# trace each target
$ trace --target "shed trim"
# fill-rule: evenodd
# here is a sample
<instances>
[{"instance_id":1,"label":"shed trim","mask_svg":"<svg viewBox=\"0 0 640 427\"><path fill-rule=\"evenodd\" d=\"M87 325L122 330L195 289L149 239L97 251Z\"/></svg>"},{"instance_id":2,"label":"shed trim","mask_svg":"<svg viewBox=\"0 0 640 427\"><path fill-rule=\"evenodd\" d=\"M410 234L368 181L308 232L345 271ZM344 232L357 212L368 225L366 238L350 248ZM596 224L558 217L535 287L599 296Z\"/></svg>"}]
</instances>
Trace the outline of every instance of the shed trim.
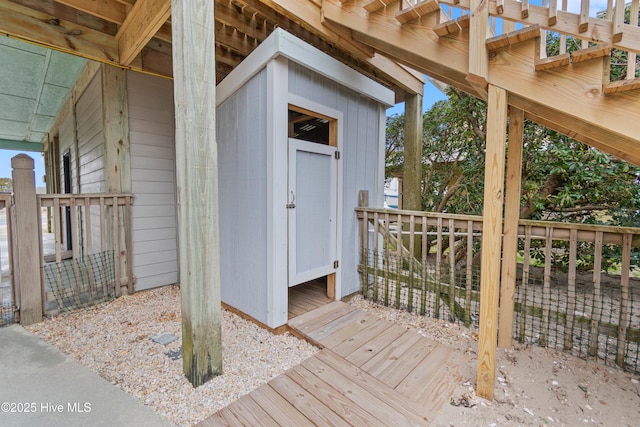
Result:
<instances>
[{"instance_id":1,"label":"shed trim","mask_svg":"<svg viewBox=\"0 0 640 427\"><path fill-rule=\"evenodd\" d=\"M282 56L316 72L388 107L394 105L395 96L393 91L352 69L316 48L299 39L279 27L266 39L217 86L217 100L215 104L219 105L229 97L240 87L262 69L274 58Z\"/></svg>"}]
</instances>

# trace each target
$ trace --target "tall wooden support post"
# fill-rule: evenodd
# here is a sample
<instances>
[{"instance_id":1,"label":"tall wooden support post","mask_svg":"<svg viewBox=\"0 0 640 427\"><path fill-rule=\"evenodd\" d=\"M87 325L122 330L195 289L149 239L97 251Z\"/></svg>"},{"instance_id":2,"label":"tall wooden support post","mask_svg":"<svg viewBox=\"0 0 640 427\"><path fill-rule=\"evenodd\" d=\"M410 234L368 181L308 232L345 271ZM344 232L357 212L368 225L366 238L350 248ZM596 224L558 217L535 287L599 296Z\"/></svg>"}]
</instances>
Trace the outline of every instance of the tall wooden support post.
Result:
<instances>
[{"instance_id":1,"label":"tall wooden support post","mask_svg":"<svg viewBox=\"0 0 640 427\"><path fill-rule=\"evenodd\" d=\"M20 299L20 323L24 326L42 321L43 311L42 287L40 259L40 239L38 222L40 218L37 206L34 167L34 159L24 154L19 154L11 159L15 210L16 210L15 221L16 236L21 236L17 243L17 247L13 254L17 259L18 270L16 276L18 280Z\"/></svg>"},{"instance_id":2,"label":"tall wooden support post","mask_svg":"<svg viewBox=\"0 0 640 427\"><path fill-rule=\"evenodd\" d=\"M422 103L423 99L422 94L407 94L405 101L404 147L404 163L402 195L402 209L422 211L422 175L423 177L422 157L423 145L422 147L423 125ZM414 243L414 252L412 255L417 258L421 258L421 250L422 246L420 237ZM402 240L405 247L409 248L409 236ZM421 227L417 231L419 236L421 236ZM409 223L404 226L408 232Z\"/></svg>"},{"instance_id":3,"label":"tall wooden support post","mask_svg":"<svg viewBox=\"0 0 640 427\"><path fill-rule=\"evenodd\" d=\"M222 358L221 327L222 317L220 295L220 263L218 197L218 176L215 116L215 85L214 2L207 0L172 0L172 26L175 118L176 134L175 140L180 232L180 278L181 288L183 369L186 376L195 387L222 373Z\"/></svg>"},{"instance_id":4,"label":"tall wooden support post","mask_svg":"<svg viewBox=\"0 0 640 427\"><path fill-rule=\"evenodd\" d=\"M505 166L507 106L507 95L505 90L489 84L488 91L488 103L484 189L483 225L482 238L480 306L478 356L477 395L492 401L494 392L498 307L498 298L500 279L500 267L502 235L502 219Z\"/></svg>"},{"instance_id":5,"label":"tall wooden support post","mask_svg":"<svg viewBox=\"0 0 640 427\"><path fill-rule=\"evenodd\" d=\"M108 193L131 193L130 145L129 141L127 89L126 84L126 70L104 64L102 68L103 103L103 115L105 170L105 188ZM130 263L130 254L125 253L132 248L127 248L126 233L131 233L130 229L126 231L126 222L125 207L120 208L118 230L120 254L116 256L116 260L120 260L120 267L121 277L117 277L117 284L130 293L133 293L132 267ZM107 225L109 231L113 229L112 224ZM112 212L106 218L113 218Z\"/></svg>"},{"instance_id":6,"label":"tall wooden support post","mask_svg":"<svg viewBox=\"0 0 640 427\"><path fill-rule=\"evenodd\" d=\"M524 117L524 111L510 106L509 115L509 133L507 163L507 173L505 199L504 228L503 237L501 282L500 293L500 319L498 335L498 347L508 348L512 347L514 307L514 298L516 279L518 240L518 227L520 207L522 164Z\"/></svg>"},{"instance_id":7,"label":"tall wooden support post","mask_svg":"<svg viewBox=\"0 0 640 427\"><path fill-rule=\"evenodd\" d=\"M422 181L422 142L423 126L422 103L423 98L422 94L408 94L405 100L404 148L403 198L403 209L422 211L422 193L421 189Z\"/></svg>"},{"instance_id":8,"label":"tall wooden support post","mask_svg":"<svg viewBox=\"0 0 640 427\"><path fill-rule=\"evenodd\" d=\"M489 60L486 42L487 36L489 29L489 0L470 0L470 11L471 17L469 27L469 71L466 79L478 92L483 99L487 100L488 74L488 64Z\"/></svg>"}]
</instances>

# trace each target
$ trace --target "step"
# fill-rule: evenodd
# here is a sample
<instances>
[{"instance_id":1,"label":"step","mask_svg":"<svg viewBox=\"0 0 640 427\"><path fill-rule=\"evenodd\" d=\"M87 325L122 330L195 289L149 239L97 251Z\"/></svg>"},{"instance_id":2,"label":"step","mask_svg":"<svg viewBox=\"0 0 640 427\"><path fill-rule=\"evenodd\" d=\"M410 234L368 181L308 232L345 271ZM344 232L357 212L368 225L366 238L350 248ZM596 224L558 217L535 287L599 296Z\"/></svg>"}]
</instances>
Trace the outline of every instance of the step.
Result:
<instances>
[{"instance_id":1,"label":"step","mask_svg":"<svg viewBox=\"0 0 640 427\"><path fill-rule=\"evenodd\" d=\"M531 26L520 29L488 39L487 38L486 44L489 51L493 51L505 47L526 41L540 36L540 28L539 23Z\"/></svg>"},{"instance_id":2,"label":"step","mask_svg":"<svg viewBox=\"0 0 640 427\"><path fill-rule=\"evenodd\" d=\"M535 71L541 71L548 70L556 68L568 66L570 63L570 57L569 53L565 53L558 55L549 57L541 59L536 59L535 64Z\"/></svg>"},{"instance_id":3,"label":"step","mask_svg":"<svg viewBox=\"0 0 640 427\"><path fill-rule=\"evenodd\" d=\"M587 48L574 51L571 55L573 64L574 64L611 55L610 54L611 50L611 45L598 45Z\"/></svg>"},{"instance_id":4,"label":"step","mask_svg":"<svg viewBox=\"0 0 640 427\"><path fill-rule=\"evenodd\" d=\"M369 12L369 13L373 13L383 8L384 8L390 4L398 0L371 0L363 4L363 8Z\"/></svg>"},{"instance_id":5,"label":"step","mask_svg":"<svg viewBox=\"0 0 640 427\"><path fill-rule=\"evenodd\" d=\"M404 9L395 14L395 18L402 24L408 23L435 12L440 9L438 0L425 0L419 2L410 8Z\"/></svg>"},{"instance_id":6,"label":"step","mask_svg":"<svg viewBox=\"0 0 640 427\"><path fill-rule=\"evenodd\" d=\"M603 94L607 95L611 95L611 94L629 91L640 89L640 78L636 78L634 79L630 79L612 82L607 84L603 85Z\"/></svg>"},{"instance_id":7,"label":"step","mask_svg":"<svg viewBox=\"0 0 640 427\"><path fill-rule=\"evenodd\" d=\"M433 28L434 32L440 37L441 37L459 32L466 28L468 28L470 23L470 14L465 14L455 19L439 24Z\"/></svg>"}]
</instances>

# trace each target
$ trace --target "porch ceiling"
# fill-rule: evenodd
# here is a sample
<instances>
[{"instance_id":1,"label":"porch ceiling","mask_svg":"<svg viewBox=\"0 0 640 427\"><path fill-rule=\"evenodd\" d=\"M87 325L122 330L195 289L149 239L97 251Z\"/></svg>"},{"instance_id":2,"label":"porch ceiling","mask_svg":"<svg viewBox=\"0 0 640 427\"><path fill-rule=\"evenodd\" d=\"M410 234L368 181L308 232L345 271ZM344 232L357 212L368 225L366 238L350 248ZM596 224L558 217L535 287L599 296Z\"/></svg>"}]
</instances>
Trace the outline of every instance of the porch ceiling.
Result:
<instances>
[{"instance_id":1,"label":"porch ceiling","mask_svg":"<svg viewBox=\"0 0 640 427\"><path fill-rule=\"evenodd\" d=\"M86 60L81 58L55 51L39 46L22 42L5 37L0 39L0 102L0 148L33 151L42 151L42 142L51 126L62 104L67 96Z\"/></svg>"}]
</instances>

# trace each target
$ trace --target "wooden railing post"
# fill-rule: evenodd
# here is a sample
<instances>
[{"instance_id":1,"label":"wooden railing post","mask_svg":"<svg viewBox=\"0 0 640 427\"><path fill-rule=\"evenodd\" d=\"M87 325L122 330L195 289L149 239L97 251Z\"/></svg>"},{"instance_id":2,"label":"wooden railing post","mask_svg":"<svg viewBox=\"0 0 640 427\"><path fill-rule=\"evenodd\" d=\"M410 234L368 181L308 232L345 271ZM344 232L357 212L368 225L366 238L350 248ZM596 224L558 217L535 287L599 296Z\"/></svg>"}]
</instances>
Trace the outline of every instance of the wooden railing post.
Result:
<instances>
[{"instance_id":1,"label":"wooden railing post","mask_svg":"<svg viewBox=\"0 0 640 427\"><path fill-rule=\"evenodd\" d=\"M34 160L27 155L19 154L11 159L14 196L14 202L16 211L15 220L16 233L21 239L13 239L16 246L13 254L18 262L13 264L18 266L17 276L19 280L20 296L20 320L23 325L28 325L42 321L42 285L40 263L40 240L38 222L40 218L36 196L35 185Z\"/></svg>"}]
</instances>

